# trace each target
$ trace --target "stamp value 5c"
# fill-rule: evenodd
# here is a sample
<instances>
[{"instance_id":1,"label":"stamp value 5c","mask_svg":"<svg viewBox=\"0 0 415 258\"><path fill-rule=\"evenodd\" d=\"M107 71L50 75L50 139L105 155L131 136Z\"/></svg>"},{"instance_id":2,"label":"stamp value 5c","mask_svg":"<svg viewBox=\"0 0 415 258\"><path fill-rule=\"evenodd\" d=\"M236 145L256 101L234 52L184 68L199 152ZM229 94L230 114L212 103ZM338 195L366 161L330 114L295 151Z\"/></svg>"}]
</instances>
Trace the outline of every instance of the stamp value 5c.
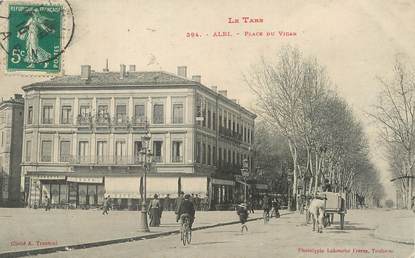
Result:
<instances>
[{"instance_id":1,"label":"stamp value 5c","mask_svg":"<svg viewBox=\"0 0 415 258\"><path fill-rule=\"evenodd\" d=\"M20 71L27 72L37 71L49 73L58 73L61 71L62 27L62 19L63 9L61 5L15 4L9 4L9 31L8 44L7 67L8 72Z\"/></svg>"}]
</instances>

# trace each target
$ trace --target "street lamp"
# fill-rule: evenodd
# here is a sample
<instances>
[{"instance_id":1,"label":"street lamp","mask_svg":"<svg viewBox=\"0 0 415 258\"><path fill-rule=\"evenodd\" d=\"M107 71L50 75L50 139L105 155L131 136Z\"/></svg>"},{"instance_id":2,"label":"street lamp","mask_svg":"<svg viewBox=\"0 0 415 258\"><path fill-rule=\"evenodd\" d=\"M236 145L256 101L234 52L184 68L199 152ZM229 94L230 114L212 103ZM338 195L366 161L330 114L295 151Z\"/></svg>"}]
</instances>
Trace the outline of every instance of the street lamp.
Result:
<instances>
[{"instance_id":1,"label":"street lamp","mask_svg":"<svg viewBox=\"0 0 415 258\"><path fill-rule=\"evenodd\" d=\"M244 179L244 203L248 202L247 201L247 184L246 180L249 175L249 166L248 161L249 160L245 159L243 161L243 168L241 169L241 173Z\"/></svg>"},{"instance_id":2,"label":"street lamp","mask_svg":"<svg viewBox=\"0 0 415 258\"><path fill-rule=\"evenodd\" d=\"M151 138L148 131L146 131L146 135L142 137L143 146L141 151L140 153L143 158L144 175L142 191L143 191L142 205L141 212L141 218L139 228L138 230L141 232L148 232L150 231L148 226L147 217L146 193L146 179L147 173L150 169L150 166L152 162L152 157L153 155L149 147Z\"/></svg>"}]
</instances>

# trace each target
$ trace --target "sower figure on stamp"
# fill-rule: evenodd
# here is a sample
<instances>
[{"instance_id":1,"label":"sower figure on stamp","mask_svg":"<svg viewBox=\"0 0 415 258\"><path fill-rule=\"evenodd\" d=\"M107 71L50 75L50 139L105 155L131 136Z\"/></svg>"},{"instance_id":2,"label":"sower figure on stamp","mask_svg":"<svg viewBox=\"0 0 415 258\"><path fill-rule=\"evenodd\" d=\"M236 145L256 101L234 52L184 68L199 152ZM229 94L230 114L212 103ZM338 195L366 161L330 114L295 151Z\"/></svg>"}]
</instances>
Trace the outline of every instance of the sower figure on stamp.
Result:
<instances>
[{"instance_id":1,"label":"sower figure on stamp","mask_svg":"<svg viewBox=\"0 0 415 258\"><path fill-rule=\"evenodd\" d=\"M32 17L30 18L19 32L17 36L21 39L26 41L26 52L27 54L25 58L25 62L29 63L29 68L34 68L35 63L45 62L51 58L51 53L49 53L40 47L39 46L39 40L38 38L40 33L39 30L40 29L48 33L52 33L55 31L46 25L46 21L51 19L44 17L39 14L39 9L35 8L32 12Z\"/></svg>"}]
</instances>

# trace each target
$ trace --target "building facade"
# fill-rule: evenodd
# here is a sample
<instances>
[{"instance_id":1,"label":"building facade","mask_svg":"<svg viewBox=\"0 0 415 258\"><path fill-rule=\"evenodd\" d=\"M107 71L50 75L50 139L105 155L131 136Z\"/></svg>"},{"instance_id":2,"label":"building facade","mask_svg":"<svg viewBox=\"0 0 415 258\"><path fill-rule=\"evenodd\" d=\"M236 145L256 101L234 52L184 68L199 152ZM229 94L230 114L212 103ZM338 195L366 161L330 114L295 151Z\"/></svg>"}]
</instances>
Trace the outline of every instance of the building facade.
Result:
<instances>
[{"instance_id":1,"label":"building facade","mask_svg":"<svg viewBox=\"0 0 415 258\"><path fill-rule=\"evenodd\" d=\"M141 152L146 143L153 154L153 161L147 177L147 196L151 197L156 193L162 196L176 197L179 190L199 196L211 208L234 201L238 186L234 179L239 172L243 158L249 159L252 166L251 149L253 139L255 115L227 97L225 92L219 92L200 83L200 75L187 79L187 67L178 67L178 74L163 72L136 72L133 64L127 72L126 65L121 65L119 72L109 72L107 68L102 72L92 72L90 66L81 66L81 76L64 76L23 87L26 98L23 145L23 170L29 191L28 205L33 206L42 205L45 195L49 196L55 206L88 207L100 205L105 195L110 195L117 207L135 209L140 202L140 184L144 173ZM148 132L151 140L148 144L141 139Z\"/></svg>"},{"instance_id":2,"label":"building facade","mask_svg":"<svg viewBox=\"0 0 415 258\"><path fill-rule=\"evenodd\" d=\"M0 206L20 206L24 197L22 194L23 192L23 188L21 188L21 168L22 146L23 124L24 101L21 94L15 94L14 98L0 102L0 182Z\"/></svg>"}]
</instances>

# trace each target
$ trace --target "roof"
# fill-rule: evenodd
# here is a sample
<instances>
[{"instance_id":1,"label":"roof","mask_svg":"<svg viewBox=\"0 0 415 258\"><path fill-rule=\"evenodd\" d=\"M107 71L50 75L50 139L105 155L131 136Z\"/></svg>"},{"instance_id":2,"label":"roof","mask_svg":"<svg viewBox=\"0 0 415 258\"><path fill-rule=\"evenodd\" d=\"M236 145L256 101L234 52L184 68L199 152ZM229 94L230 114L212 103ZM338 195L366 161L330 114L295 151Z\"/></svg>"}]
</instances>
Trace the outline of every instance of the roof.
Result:
<instances>
[{"instance_id":1,"label":"roof","mask_svg":"<svg viewBox=\"0 0 415 258\"><path fill-rule=\"evenodd\" d=\"M163 71L149 71L127 72L125 76L121 80L119 72L99 72L91 71L90 79L86 80L82 79L80 75L66 75L55 77L47 81L38 82L22 87L23 91L27 91L35 88L38 89L48 89L55 88L57 89L89 87L97 88L120 87L151 87L183 86L197 86L208 91L213 94L221 95L208 87L198 82L170 73ZM229 99L225 97L231 105L238 106L250 114L255 118L255 114Z\"/></svg>"},{"instance_id":2,"label":"roof","mask_svg":"<svg viewBox=\"0 0 415 258\"><path fill-rule=\"evenodd\" d=\"M66 75L52 78L51 80L41 82L37 82L23 87L23 89L30 88L34 86L80 86L84 85L97 86L105 86L128 85L154 85L155 83L159 85L174 84L194 85L196 82L187 79L176 75L161 71L135 72L128 72L121 80L119 72L92 72L89 80L81 79L81 75Z\"/></svg>"}]
</instances>

